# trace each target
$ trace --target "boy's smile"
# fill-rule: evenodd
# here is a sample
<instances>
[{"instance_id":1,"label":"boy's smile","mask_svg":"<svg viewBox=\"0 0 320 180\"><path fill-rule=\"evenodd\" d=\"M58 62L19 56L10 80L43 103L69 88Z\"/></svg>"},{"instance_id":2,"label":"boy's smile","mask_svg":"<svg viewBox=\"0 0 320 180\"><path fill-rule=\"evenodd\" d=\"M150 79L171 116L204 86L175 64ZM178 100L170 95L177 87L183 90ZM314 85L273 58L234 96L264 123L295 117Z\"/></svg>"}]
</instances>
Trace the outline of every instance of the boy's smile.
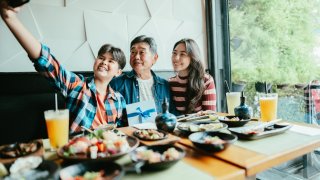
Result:
<instances>
[{"instance_id":1,"label":"boy's smile","mask_svg":"<svg viewBox=\"0 0 320 180\"><path fill-rule=\"evenodd\" d=\"M95 78L102 79L106 79L110 80L115 76L119 75L121 72L120 68L119 70L119 65L117 61L115 61L112 55L113 54L106 52L108 53L102 54L104 55L99 55L96 59L94 63L94 67L93 67Z\"/></svg>"}]
</instances>

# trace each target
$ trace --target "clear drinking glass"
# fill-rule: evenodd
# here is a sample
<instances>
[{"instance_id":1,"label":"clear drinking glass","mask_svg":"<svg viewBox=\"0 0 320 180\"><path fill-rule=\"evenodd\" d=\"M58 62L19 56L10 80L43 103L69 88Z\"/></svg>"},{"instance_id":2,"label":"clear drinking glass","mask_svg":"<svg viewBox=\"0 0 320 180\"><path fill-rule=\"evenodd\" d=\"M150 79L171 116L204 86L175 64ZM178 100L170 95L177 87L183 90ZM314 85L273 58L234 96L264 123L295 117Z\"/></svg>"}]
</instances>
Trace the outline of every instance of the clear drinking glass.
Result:
<instances>
[{"instance_id":1,"label":"clear drinking glass","mask_svg":"<svg viewBox=\"0 0 320 180\"><path fill-rule=\"evenodd\" d=\"M69 130L69 111L68 109L64 109L62 110L48 110L44 112L49 140L50 140L50 144L52 149L56 149L63 146L63 145L67 144L68 140Z\"/></svg>"},{"instance_id":2,"label":"clear drinking glass","mask_svg":"<svg viewBox=\"0 0 320 180\"><path fill-rule=\"evenodd\" d=\"M227 92L226 95L227 99L227 103L228 113L230 115L234 115L234 108L240 105L240 94L241 96L240 92Z\"/></svg>"},{"instance_id":3,"label":"clear drinking glass","mask_svg":"<svg viewBox=\"0 0 320 180\"><path fill-rule=\"evenodd\" d=\"M259 99L261 115L261 121L267 122L270 121L277 119L277 110L278 98L278 94L276 93L270 93L268 94L263 93L259 94Z\"/></svg>"}]
</instances>

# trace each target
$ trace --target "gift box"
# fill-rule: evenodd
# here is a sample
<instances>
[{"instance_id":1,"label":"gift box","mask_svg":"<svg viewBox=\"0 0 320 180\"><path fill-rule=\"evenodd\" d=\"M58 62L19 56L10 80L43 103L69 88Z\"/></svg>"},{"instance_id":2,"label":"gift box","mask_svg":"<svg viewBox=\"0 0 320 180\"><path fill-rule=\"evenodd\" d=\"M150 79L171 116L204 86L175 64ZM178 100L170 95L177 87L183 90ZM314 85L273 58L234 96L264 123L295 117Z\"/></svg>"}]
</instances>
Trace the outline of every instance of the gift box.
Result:
<instances>
[{"instance_id":1,"label":"gift box","mask_svg":"<svg viewBox=\"0 0 320 180\"><path fill-rule=\"evenodd\" d=\"M155 124L155 118L157 115L157 113L154 101L143 101L141 102L134 103L130 104L127 104L126 108L127 112L128 122L129 126L134 126L132 125L147 123L151 123Z\"/></svg>"}]
</instances>

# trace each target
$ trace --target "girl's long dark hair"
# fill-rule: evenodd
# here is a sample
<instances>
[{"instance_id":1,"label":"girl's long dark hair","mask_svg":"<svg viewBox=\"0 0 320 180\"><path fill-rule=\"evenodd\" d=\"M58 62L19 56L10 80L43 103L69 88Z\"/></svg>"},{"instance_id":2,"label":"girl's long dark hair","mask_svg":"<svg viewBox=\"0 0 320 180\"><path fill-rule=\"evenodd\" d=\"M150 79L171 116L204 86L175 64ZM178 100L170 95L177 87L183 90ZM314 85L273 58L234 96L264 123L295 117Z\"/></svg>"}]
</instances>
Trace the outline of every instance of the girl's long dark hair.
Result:
<instances>
[{"instance_id":1,"label":"girl's long dark hair","mask_svg":"<svg viewBox=\"0 0 320 180\"><path fill-rule=\"evenodd\" d=\"M188 55L191 59L190 64L188 67L188 80L186 96L186 113L190 113L194 112L198 102L201 100L203 94L205 89L204 82L204 78L205 72L200 56L200 50L196 42L192 39L183 39L177 42L176 42L173 48L173 50L175 49L178 44L184 43L186 47L186 51Z\"/></svg>"}]
</instances>

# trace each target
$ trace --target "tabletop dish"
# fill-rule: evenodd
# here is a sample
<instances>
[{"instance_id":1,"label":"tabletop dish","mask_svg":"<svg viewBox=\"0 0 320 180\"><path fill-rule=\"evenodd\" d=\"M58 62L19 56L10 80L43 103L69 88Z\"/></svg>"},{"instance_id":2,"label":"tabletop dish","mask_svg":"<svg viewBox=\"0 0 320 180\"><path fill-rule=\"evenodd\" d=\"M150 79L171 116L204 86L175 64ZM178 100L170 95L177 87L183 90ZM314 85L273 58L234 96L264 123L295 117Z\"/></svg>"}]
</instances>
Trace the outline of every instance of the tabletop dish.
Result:
<instances>
[{"instance_id":1,"label":"tabletop dish","mask_svg":"<svg viewBox=\"0 0 320 180\"><path fill-rule=\"evenodd\" d=\"M44 160L39 156L30 156L26 157L21 157L19 158L15 161L13 163L5 164L5 168L6 168L9 174L7 176L3 177L5 180L8 179L8 180L13 179L58 179L58 166L54 161Z\"/></svg>"},{"instance_id":2,"label":"tabletop dish","mask_svg":"<svg viewBox=\"0 0 320 180\"><path fill-rule=\"evenodd\" d=\"M239 119L239 117L235 116L221 116L218 118L220 122L227 124L229 128L232 127L239 127L243 126L252 120L250 119Z\"/></svg>"},{"instance_id":3,"label":"tabletop dish","mask_svg":"<svg viewBox=\"0 0 320 180\"><path fill-rule=\"evenodd\" d=\"M189 136L189 140L197 147L204 150L212 152L216 152L224 150L231 144L238 140L236 135L219 132L196 132L198 133L194 133Z\"/></svg>"},{"instance_id":4,"label":"tabletop dish","mask_svg":"<svg viewBox=\"0 0 320 180\"><path fill-rule=\"evenodd\" d=\"M15 143L7 145L4 145L0 147L0 157L3 158L15 158L24 156L37 152L42 146L42 144L38 141L29 141L31 142L23 143Z\"/></svg>"},{"instance_id":5,"label":"tabletop dish","mask_svg":"<svg viewBox=\"0 0 320 180\"><path fill-rule=\"evenodd\" d=\"M227 128L228 126L227 124L218 122L210 121L203 121L199 122L195 122L181 123L177 126L178 129L184 133L188 133L187 134L195 132L208 131L219 131Z\"/></svg>"},{"instance_id":6,"label":"tabletop dish","mask_svg":"<svg viewBox=\"0 0 320 180\"><path fill-rule=\"evenodd\" d=\"M111 161L119 158L130 152L136 148L140 144L137 138L129 136L120 136L112 131L107 131L99 130L84 136L76 137L68 142L64 147L59 148L57 152L58 156L66 160L77 161L98 161L102 160L107 161Z\"/></svg>"},{"instance_id":7,"label":"tabletop dish","mask_svg":"<svg viewBox=\"0 0 320 180\"><path fill-rule=\"evenodd\" d=\"M137 130L133 132L133 135L137 137L142 140L153 141L160 140L168 138L168 133L164 131L160 130L150 129L139 129L141 130Z\"/></svg>"},{"instance_id":8,"label":"tabletop dish","mask_svg":"<svg viewBox=\"0 0 320 180\"><path fill-rule=\"evenodd\" d=\"M60 178L63 180L78 178L81 179L81 178L85 178L89 176L93 179L96 178L117 180L122 178L124 174L123 168L119 165L113 162L104 162L100 161L98 162L90 162L80 163L65 167L60 172Z\"/></svg>"},{"instance_id":9,"label":"tabletop dish","mask_svg":"<svg viewBox=\"0 0 320 180\"><path fill-rule=\"evenodd\" d=\"M254 130L255 131L246 130L245 132L240 128L229 128L230 132L238 136L239 139L252 140L259 139L275 135L283 133L292 127L292 125L288 124L274 124L269 126L262 128L264 129Z\"/></svg>"},{"instance_id":10,"label":"tabletop dish","mask_svg":"<svg viewBox=\"0 0 320 180\"><path fill-rule=\"evenodd\" d=\"M185 156L185 152L183 149L176 147L168 145L159 145L155 146L143 146L139 147L133 151L130 155L132 161L135 162L144 162L144 164L142 167L143 170L160 170L170 168Z\"/></svg>"}]
</instances>

